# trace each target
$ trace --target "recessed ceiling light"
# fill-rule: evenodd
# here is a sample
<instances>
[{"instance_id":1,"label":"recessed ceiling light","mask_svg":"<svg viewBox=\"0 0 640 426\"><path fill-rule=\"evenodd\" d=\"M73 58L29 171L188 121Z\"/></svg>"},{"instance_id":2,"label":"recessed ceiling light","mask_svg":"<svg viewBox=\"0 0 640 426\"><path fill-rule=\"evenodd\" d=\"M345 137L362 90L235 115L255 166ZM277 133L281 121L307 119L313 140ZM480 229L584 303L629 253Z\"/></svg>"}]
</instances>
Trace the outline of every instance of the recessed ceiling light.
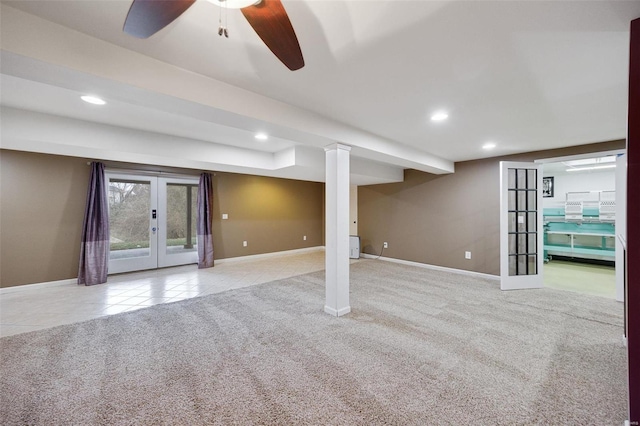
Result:
<instances>
[{"instance_id":1,"label":"recessed ceiling light","mask_svg":"<svg viewBox=\"0 0 640 426\"><path fill-rule=\"evenodd\" d=\"M105 105L106 103L104 100L95 96L90 96L86 95L88 96L81 96L81 99L86 102L89 103L97 105Z\"/></svg>"},{"instance_id":2,"label":"recessed ceiling light","mask_svg":"<svg viewBox=\"0 0 640 426\"><path fill-rule=\"evenodd\" d=\"M487 142L489 143L485 143L482 147L482 149L487 150L491 150L495 148L496 146L496 144L492 142Z\"/></svg>"},{"instance_id":3,"label":"recessed ceiling light","mask_svg":"<svg viewBox=\"0 0 640 426\"><path fill-rule=\"evenodd\" d=\"M255 133L255 138L259 140L266 140L268 139L268 135L264 133L257 133L256 135Z\"/></svg>"},{"instance_id":4,"label":"recessed ceiling light","mask_svg":"<svg viewBox=\"0 0 640 426\"><path fill-rule=\"evenodd\" d=\"M431 116L431 120L436 122L445 120L448 118L448 114L446 112L440 111L435 113Z\"/></svg>"}]
</instances>

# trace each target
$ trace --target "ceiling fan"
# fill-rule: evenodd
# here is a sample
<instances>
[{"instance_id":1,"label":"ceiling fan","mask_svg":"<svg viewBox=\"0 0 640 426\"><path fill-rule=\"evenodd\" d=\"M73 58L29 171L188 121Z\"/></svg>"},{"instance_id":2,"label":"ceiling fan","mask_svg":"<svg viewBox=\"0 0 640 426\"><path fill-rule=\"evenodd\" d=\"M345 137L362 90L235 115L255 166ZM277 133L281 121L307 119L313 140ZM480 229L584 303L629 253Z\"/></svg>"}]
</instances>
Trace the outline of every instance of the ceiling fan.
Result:
<instances>
[{"instance_id":1,"label":"ceiling fan","mask_svg":"<svg viewBox=\"0 0 640 426\"><path fill-rule=\"evenodd\" d=\"M266 45L284 65L292 71L300 69L304 66L304 61L299 43L292 25L286 12L280 0L248 0L249 5L238 6L249 23ZM140 38L148 38L175 20L197 0L134 0L128 13L123 29L125 33ZM216 4L231 7L232 0L208 0Z\"/></svg>"}]
</instances>

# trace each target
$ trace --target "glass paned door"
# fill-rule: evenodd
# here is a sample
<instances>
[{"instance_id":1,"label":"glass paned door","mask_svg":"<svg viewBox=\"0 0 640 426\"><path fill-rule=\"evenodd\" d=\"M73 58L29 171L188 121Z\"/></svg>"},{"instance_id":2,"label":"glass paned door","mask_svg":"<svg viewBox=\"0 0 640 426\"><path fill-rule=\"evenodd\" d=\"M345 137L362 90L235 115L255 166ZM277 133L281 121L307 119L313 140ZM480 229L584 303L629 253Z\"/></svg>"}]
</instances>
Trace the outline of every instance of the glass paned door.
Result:
<instances>
[{"instance_id":1,"label":"glass paned door","mask_svg":"<svg viewBox=\"0 0 640 426\"><path fill-rule=\"evenodd\" d=\"M107 173L108 187L110 238L109 274L155 268L157 267L157 222L154 217L157 211L157 179L153 177L137 176Z\"/></svg>"},{"instance_id":2,"label":"glass paned door","mask_svg":"<svg viewBox=\"0 0 640 426\"><path fill-rule=\"evenodd\" d=\"M505 290L512 289L539 288L543 286L542 273L542 257L541 253L543 245L542 211L542 185L541 166L531 163L500 162L501 182L500 186L501 194L500 213L501 217L500 237L501 265L501 289Z\"/></svg>"},{"instance_id":3,"label":"glass paned door","mask_svg":"<svg viewBox=\"0 0 640 426\"><path fill-rule=\"evenodd\" d=\"M198 180L191 178L171 178L122 174L107 172L108 184L110 234L110 251L109 274L188 264L197 262L196 225Z\"/></svg>"},{"instance_id":4,"label":"glass paned door","mask_svg":"<svg viewBox=\"0 0 640 426\"><path fill-rule=\"evenodd\" d=\"M197 199L198 181L191 179L167 178L159 178L159 210L164 212L160 220L160 230L159 235L161 242L158 257L160 267L179 265L197 262L196 218L197 210Z\"/></svg>"}]
</instances>

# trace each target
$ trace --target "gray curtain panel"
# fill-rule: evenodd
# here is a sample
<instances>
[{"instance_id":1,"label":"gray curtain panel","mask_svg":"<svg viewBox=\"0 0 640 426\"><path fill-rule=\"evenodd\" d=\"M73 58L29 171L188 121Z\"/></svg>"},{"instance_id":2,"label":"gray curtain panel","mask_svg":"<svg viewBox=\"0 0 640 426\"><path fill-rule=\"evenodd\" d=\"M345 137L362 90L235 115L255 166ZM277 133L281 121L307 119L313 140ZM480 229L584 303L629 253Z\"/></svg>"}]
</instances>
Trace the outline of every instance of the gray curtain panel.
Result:
<instances>
[{"instance_id":1,"label":"gray curtain panel","mask_svg":"<svg viewBox=\"0 0 640 426\"><path fill-rule=\"evenodd\" d=\"M212 229L213 209L213 191L212 178L209 173L202 173L200 177L197 200L197 237L198 259L198 269L214 267L214 253Z\"/></svg>"},{"instance_id":2,"label":"gray curtain panel","mask_svg":"<svg viewBox=\"0 0 640 426\"><path fill-rule=\"evenodd\" d=\"M78 277L78 284L91 285L105 283L107 279L110 244L109 235L108 202L104 167L104 163L92 162L91 167L90 181L88 189L84 220L83 225Z\"/></svg>"}]
</instances>

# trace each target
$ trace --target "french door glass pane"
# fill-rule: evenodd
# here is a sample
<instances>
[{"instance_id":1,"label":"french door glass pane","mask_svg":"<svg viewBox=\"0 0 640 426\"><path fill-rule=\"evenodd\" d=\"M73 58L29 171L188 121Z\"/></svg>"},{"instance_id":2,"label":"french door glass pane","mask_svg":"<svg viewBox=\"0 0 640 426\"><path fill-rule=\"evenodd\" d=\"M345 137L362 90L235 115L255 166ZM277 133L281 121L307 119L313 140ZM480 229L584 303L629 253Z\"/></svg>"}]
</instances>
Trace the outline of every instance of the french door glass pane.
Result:
<instances>
[{"instance_id":1,"label":"french door glass pane","mask_svg":"<svg viewBox=\"0 0 640 426\"><path fill-rule=\"evenodd\" d=\"M149 181L142 181L110 179L109 184L109 211L110 233L110 259L120 259L140 257L148 257L150 253L150 239L149 230L150 224L151 186Z\"/></svg>"},{"instance_id":2,"label":"french door glass pane","mask_svg":"<svg viewBox=\"0 0 640 426\"><path fill-rule=\"evenodd\" d=\"M517 192L514 190L509 190L508 193L508 210L511 211L515 211L517 208L516 202L516 198Z\"/></svg>"},{"instance_id":3,"label":"french door glass pane","mask_svg":"<svg viewBox=\"0 0 640 426\"><path fill-rule=\"evenodd\" d=\"M528 192L530 191L518 191L517 194L517 210L521 211L525 211L528 210L527 202L528 198Z\"/></svg>"},{"instance_id":4,"label":"french door glass pane","mask_svg":"<svg viewBox=\"0 0 640 426\"><path fill-rule=\"evenodd\" d=\"M537 210L537 191L527 191L528 199L527 204L528 210ZM533 183L535 187L535 179Z\"/></svg>"},{"instance_id":5,"label":"french door glass pane","mask_svg":"<svg viewBox=\"0 0 640 426\"><path fill-rule=\"evenodd\" d=\"M509 170L508 168L508 189L515 189L516 187L516 169L514 169L510 168Z\"/></svg>"},{"instance_id":6,"label":"french door glass pane","mask_svg":"<svg viewBox=\"0 0 640 426\"><path fill-rule=\"evenodd\" d=\"M167 183L167 199L166 224L167 228L165 254L172 255L188 252L197 251L196 238L197 185Z\"/></svg>"},{"instance_id":7,"label":"french door glass pane","mask_svg":"<svg viewBox=\"0 0 640 426\"><path fill-rule=\"evenodd\" d=\"M530 213L527 213L528 218L527 219L527 226L526 231L531 232L536 232L537 230L537 213L533 212L528 212Z\"/></svg>"},{"instance_id":8,"label":"french door glass pane","mask_svg":"<svg viewBox=\"0 0 640 426\"><path fill-rule=\"evenodd\" d=\"M524 275L534 275L538 273L536 266L537 238L537 170L533 169L508 169L508 186L507 193L508 208L507 219L509 237L508 241L509 271L509 276Z\"/></svg>"}]
</instances>

